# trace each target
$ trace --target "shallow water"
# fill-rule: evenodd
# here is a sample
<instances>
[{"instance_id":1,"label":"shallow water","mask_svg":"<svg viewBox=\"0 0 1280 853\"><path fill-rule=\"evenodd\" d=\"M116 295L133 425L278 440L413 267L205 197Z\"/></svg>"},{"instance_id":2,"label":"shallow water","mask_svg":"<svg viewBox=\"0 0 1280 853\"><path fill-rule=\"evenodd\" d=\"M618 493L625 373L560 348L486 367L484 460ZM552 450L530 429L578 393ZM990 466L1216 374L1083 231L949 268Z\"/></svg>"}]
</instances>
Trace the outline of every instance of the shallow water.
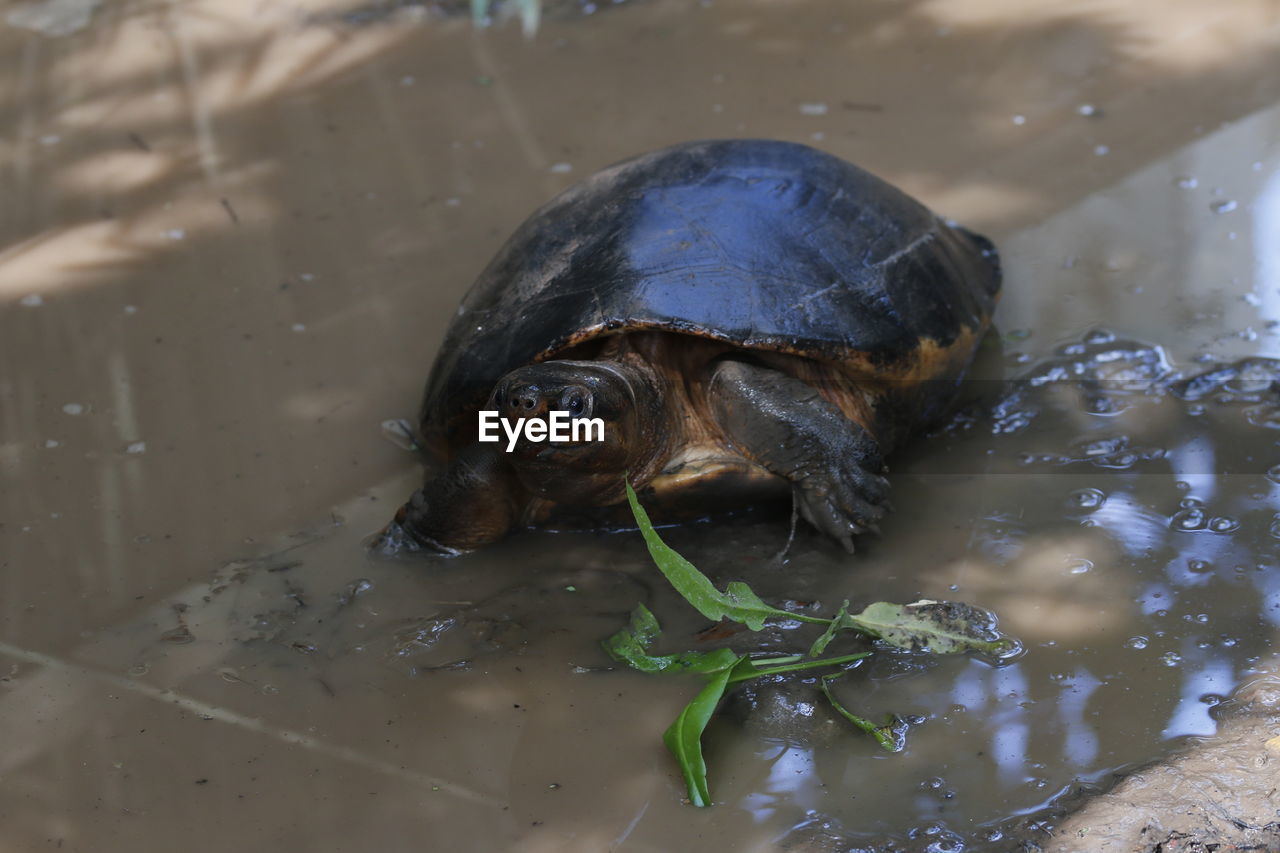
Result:
<instances>
[{"instance_id":1,"label":"shallow water","mask_svg":"<svg viewBox=\"0 0 1280 853\"><path fill-rule=\"evenodd\" d=\"M1249 355L1280 357L1280 164L1276 26L1265 5L1131 4L1124 11L985 2L704 6L658 0L549 18L531 43L509 25L474 35L466 22L403 10L356 24L347 5L108 4L72 36L0 29L7 124L0 223L0 472L0 845L13 849L279 848L286 849L769 850L844 837L875 848L1001 850L1047 837L1062 797L1216 729L1211 709L1271 653L1278 616L1275 377L1180 397L1174 379ZM957 598L992 608L1027 651L1011 665L880 655L843 678L838 694L859 713L912 716L907 752L891 756L785 693L781 727L731 706L707 735L714 809L693 810L658 737L697 684L610 670L598 645L642 599L663 619L672 648L695 646L704 624L663 586L634 534L528 534L451 562L373 560L360 546L417 483L416 461L379 437L378 422L409 413L458 296L510 229L557 188L623 156L684 138L756 134L810 142L865 165L999 242L1008 272L998 321L1008 377L970 416L893 459L894 515L850 558L803 531L784 569L774 565L787 520L748 518L671 530L668 539L719 581L745 576L765 598L820 602Z\"/></svg>"}]
</instances>

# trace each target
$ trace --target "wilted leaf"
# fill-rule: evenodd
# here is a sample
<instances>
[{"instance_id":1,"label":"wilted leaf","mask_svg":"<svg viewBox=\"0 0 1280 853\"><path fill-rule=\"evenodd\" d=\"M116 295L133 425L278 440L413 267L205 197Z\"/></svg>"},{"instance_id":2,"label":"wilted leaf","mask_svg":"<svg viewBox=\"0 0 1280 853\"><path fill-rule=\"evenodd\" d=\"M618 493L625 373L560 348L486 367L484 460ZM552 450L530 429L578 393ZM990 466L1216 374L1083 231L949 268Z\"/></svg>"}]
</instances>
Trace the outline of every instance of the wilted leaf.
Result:
<instances>
[{"instance_id":1,"label":"wilted leaf","mask_svg":"<svg viewBox=\"0 0 1280 853\"><path fill-rule=\"evenodd\" d=\"M996 630L995 616L982 608L958 602L920 601L912 604L900 605L885 602L873 603L856 615L845 614L839 621L840 626L863 632L897 648L913 651L928 651L938 654L948 654L974 650L1000 660L1010 658L1021 650L1020 643Z\"/></svg>"}]
</instances>

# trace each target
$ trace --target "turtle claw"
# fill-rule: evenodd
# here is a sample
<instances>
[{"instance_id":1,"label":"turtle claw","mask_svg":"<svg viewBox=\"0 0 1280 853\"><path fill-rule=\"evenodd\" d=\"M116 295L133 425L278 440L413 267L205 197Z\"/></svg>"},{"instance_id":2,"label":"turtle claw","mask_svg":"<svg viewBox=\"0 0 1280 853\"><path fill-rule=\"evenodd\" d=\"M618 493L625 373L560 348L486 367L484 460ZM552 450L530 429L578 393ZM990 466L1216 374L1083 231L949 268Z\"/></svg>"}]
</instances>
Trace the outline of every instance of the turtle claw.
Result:
<instances>
[{"instance_id":1,"label":"turtle claw","mask_svg":"<svg viewBox=\"0 0 1280 853\"><path fill-rule=\"evenodd\" d=\"M879 534L878 520L885 514L883 508L863 500L856 492L837 480L824 487L812 483L812 478L802 485L796 496L801 516L818 530L835 540L849 553L855 552L853 538L869 532Z\"/></svg>"}]
</instances>

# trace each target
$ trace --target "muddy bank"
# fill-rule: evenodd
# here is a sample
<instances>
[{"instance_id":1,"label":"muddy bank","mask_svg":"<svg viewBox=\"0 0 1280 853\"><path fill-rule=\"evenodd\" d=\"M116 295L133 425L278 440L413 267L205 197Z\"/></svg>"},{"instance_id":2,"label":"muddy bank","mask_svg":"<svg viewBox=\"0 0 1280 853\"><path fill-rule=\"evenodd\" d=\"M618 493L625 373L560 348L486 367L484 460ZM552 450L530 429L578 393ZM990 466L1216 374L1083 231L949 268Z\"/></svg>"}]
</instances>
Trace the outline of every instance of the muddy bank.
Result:
<instances>
[{"instance_id":1,"label":"muddy bank","mask_svg":"<svg viewBox=\"0 0 1280 853\"><path fill-rule=\"evenodd\" d=\"M1186 851L1198 853L1220 850L1280 850L1280 804L1277 800L1276 763L1280 758L1280 685L1273 674L1258 677L1227 705L1217 735L1202 744L1190 745L1176 757L1129 773L1110 791L1089 801L1054 828L1054 840L1044 846L1047 851L1094 851L1101 853L1112 851Z\"/></svg>"}]
</instances>

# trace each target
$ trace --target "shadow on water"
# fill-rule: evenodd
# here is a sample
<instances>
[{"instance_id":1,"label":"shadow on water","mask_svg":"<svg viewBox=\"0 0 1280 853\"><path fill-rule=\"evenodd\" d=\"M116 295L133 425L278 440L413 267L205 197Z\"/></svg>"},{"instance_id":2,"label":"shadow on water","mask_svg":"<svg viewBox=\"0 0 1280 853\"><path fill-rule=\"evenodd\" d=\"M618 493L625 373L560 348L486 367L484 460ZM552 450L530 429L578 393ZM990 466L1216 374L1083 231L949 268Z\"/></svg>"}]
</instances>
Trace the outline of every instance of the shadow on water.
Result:
<instances>
[{"instance_id":1,"label":"shadow on water","mask_svg":"<svg viewBox=\"0 0 1280 853\"><path fill-rule=\"evenodd\" d=\"M414 466L377 440L377 421L411 411L427 364L462 291L518 220L576 177L636 152L687 138L760 135L810 142L868 167L970 224L1001 234L1050 216L1215 126L1277 99L1274 41L1262 24L1182 50L1198 29L1232 22L1195 4L1164 4L1159 20L1046 6L1013 20L993 7L935 3L695 5L654 0L591 19L549 22L533 44L509 29L472 34L463 20L349 26L275 6L106 4L89 30L63 40L5 29L0 44L15 60L0 70L7 141L0 222L0 465L4 473L0 621L6 829L18 844L106 838L139 850L182 831L261 846L263 826L280 847L397 846L427 836L446 849L666 849L711 834L740 849L853 837L886 849L997 848L1052 816L1053 798L1213 729L1210 707L1252 668L1273 640L1275 488L1272 385L1174 390L1158 350L1096 338L1054 360L1056 374L920 445L894 467L897 513L852 564L807 536L784 574L771 563L786 528L756 519L672 530L669 539L719 579L745 575L768 598L958 598L993 608L1030 651L1013 666L891 658L867 669L857 704L920 717L907 754L891 758L825 724L781 733L723 719L709 733L718 808L690 811L655 738L685 700L686 687L610 671L597 645L635 600L648 600L676 639L704 628L659 586L636 542L623 536L526 535L446 566L364 561L358 543L409 490ZM1155 259L1193 296L1210 277L1180 244ZM1046 283L1024 258L1005 303L1014 314ZM1081 290L1106 294L1108 260L1084 246ZM340 507L309 544L273 537ZM279 546L289 553L227 564L226 557Z\"/></svg>"}]
</instances>

